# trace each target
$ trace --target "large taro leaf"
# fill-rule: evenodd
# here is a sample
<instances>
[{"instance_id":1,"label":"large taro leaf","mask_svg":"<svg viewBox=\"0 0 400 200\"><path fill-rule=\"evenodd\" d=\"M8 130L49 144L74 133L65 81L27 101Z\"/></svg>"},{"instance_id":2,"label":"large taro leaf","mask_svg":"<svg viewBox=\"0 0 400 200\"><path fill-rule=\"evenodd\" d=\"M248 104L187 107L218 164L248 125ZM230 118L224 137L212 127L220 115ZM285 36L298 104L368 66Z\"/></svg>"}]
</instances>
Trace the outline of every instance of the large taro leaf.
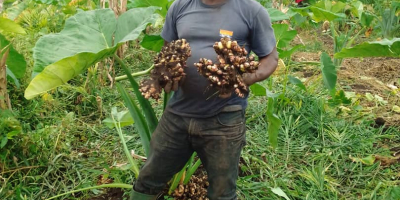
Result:
<instances>
[{"instance_id":1,"label":"large taro leaf","mask_svg":"<svg viewBox=\"0 0 400 200\"><path fill-rule=\"evenodd\" d=\"M129 8L148 7L151 6L161 7L162 9L157 12L164 17L165 17L170 6L174 1L172 0L171 1L167 0L129 0L129 2L127 6Z\"/></svg>"},{"instance_id":2,"label":"large taro leaf","mask_svg":"<svg viewBox=\"0 0 400 200\"><path fill-rule=\"evenodd\" d=\"M326 88L330 91L334 91L336 87L337 78L337 74L336 67L333 63L330 56L326 53L325 52L321 54L321 67L323 78L324 84Z\"/></svg>"},{"instance_id":3,"label":"large taro leaf","mask_svg":"<svg viewBox=\"0 0 400 200\"><path fill-rule=\"evenodd\" d=\"M9 19L14 20L28 7L28 3L24 2L21 2L17 4L12 6L13 7L8 8L5 12L5 14Z\"/></svg>"},{"instance_id":4,"label":"large taro leaf","mask_svg":"<svg viewBox=\"0 0 400 200\"><path fill-rule=\"evenodd\" d=\"M266 8L270 17L271 22L282 21L280 20L285 20L289 19L289 16L286 14L277 9L273 8Z\"/></svg>"},{"instance_id":5,"label":"large taro leaf","mask_svg":"<svg viewBox=\"0 0 400 200\"><path fill-rule=\"evenodd\" d=\"M16 23L13 21L9 19L0 17L0 33L13 33L24 34L26 33L24 29Z\"/></svg>"},{"instance_id":6,"label":"large taro leaf","mask_svg":"<svg viewBox=\"0 0 400 200\"><path fill-rule=\"evenodd\" d=\"M6 61L7 69L12 72L12 76L10 76L11 78L15 77L16 78L20 78L25 74L26 68L26 62L23 56L24 55L19 54L12 46L8 40L2 35L0 34L0 58L2 58L4 52L8 50L9 52L8 56ZM3 51L2 53L1 51L2 49Z\"/></svg>"},{"instance_id":7,"label":"large taro leaf","mask_svg":"<svg viewBox=\"0 0 400 200\"><path fill-rule=\"evenodd\" d=\"M344 18L347 16L343 13L334 13L330 11L313 6L311 6L310 9L311 10L313 14L311 17L317 22L326 21L324 20L331 21L332 21L338 18Z\"/></svg>"},{"instance_id":8,"label":"large taro leaf","mask_svg":"<svg viewBox=\"0 0 400 200\"><path fill-rule=\"evenodd\" d=\"M156 52L160 52L162 48L164 45L164 39L159 35L148 35L146 34L143 39L141 43L140 43L142 47L144 47L146 49L151 50Z\"/></svg>"},{"instance_id":9,"label":"large taro leaf","mask_svg":"<svg viewBox=\"0 0 400 200\"><path fill-rule=\"evenodd\" d=\"M312 15L311 17L317 22L328 20L326 21L332 21L338 18L344 18L347 16L343 13L344 7L345 9L346 4L339 1L332 5L332 1L328 0L323 0L325 1L321 1L314 5L310 7L311 12L312 10Z\"/></svg>"},{"instance_id":10,"label":"large taro leaf","mask_svg":"<svg viewBox=\"0 0 400 200\"><path fill-rule=\"evenodd\" d=\"M334 58L339 58L360 57L396 57L400 58L400 38L395 38L391 40L385 39L384 39L380 41L369 42L365 42L361 44L355 46L351 48L348 48L342 49L342 51L335 54Z\"/></svg>"},{"instance_id":11,"label":"large taro leaf","mask_svg":"<svg viewBox=\"0 0 400 200\"><path fill-rule=\"evenodd\" d=\"M66 83L95 63L103 59L112 55L120 45L127 41L135 40L146 27L149 23L153 23L157 16L154 12L160 8L155 7L148 7L144 8L135 8L128 11L123 14L116 19L114 13L111 9L103 9L81 12L66 20L65 27L60 33L43 36L37 43L34 49L34 60L33 79L25 92L25 98L31 99L40 94Z\"/></svg>"},{"instance_id":12,"label":"large taro leaf","mask_svg":"<svg viewBox=\"0 0 400 200\"><path fill-rule=\"evenodd\" d=\"M289 30L288 32L289 26L290 25L284 24L273 24L274 33L276 38L278 48L283 48L287 47L290 41L294 39L295 36L296 38L297 32L296 30Z\"/></svg>"}]
</instances>

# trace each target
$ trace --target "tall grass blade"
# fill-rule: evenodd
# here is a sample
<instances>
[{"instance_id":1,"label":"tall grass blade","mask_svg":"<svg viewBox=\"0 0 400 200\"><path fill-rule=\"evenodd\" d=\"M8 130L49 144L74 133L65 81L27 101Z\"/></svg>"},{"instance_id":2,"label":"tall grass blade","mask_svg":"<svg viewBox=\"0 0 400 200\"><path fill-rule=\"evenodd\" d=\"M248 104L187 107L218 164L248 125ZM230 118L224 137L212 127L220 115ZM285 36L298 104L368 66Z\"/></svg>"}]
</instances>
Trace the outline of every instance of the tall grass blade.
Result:
<instances>
[{"instance_id":1,"label":"tall grass blade","mask_svg":"<svg viewBox=\"0 0 400 200\"><path fill-rule=\"evenodd\" d=\"M145 119L143 115L136 103L132 98L126 91L118 82L116 85L118 90L121 95L123 100L124 100L125 104L128 108L135 122L134 124L138 131L142 142L143 147L147 156L149 155L150 145L150 134L148 126Z\"/></svg>"},{"instance_id":2,"label":"tall grass blade","mask_svg":"<svg viewBox=\"0 0 400 200\"><path fill-rule=\"evenodd\" d=\"M148 130L149 128L150 135L153 133L156 128L158 124L158 120L156 116L153 108L148 100L144 98L139 90L139 86L132 76L130 71L123 61L118 56L114 54L114 57L121 66L123 69L129 80L134 91L135 95L139 102L140 106L141 107L145 118L147 122Z\"/></svg>"}]
</instances>

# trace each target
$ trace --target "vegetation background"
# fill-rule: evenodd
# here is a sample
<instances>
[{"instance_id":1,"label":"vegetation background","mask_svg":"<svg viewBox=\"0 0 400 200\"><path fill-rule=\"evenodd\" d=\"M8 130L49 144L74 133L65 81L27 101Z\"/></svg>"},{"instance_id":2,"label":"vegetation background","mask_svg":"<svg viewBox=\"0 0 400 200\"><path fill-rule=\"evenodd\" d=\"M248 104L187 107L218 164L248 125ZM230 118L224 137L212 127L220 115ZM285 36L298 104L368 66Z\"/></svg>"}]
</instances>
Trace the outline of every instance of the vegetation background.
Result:
<instances>
[{"instance_id":1,"label":"vegetation background","mask_svg":"<svg viewBox=\"0 0 400 200\"><path fill-rule=\"evenodd\" d=\"M400 200L400 51L400 5L399 1L377 0L310 1L301 8L293 1L283 0L279 1L259 0L274 17L274 27L280 51L280 65L273 77L252 87L247 114L247 143L240 161L240 177L238 181L238 193L241 199L377 199ZM15 200L47 199L74 190L111 183L131 184L136 178L125 155L123 144L136 155L145 155L139 129L134 125L122 96L115 86L117 81L137 100L128 81L118 79L126 73L114 58L106 58L90 66L81 73L59 87L28 100L23 96L32 79L35 62L34 49L39 39L46 35L60 32L65 28L66 20L81 12L105 8L111 8L117 16L133 8L164 4L159 16L164 16L170 1L116 0L6 0L0 2L0 58L5 58L5 50L12 47L23 56L26 67L18 77L7 72L6 90L2 89L1 101L9 100L10 104L0 110L0 199ZM126 42L117 53L134 73L149 69L160 47L158 35L163 25L163 17L159 18L144 30L137 39ZM117 188L95 188L65 195L58 199L128 199L130 190ZM8 19L23 28L25 34L9 33L4 19ZM157 118L162 115L163 101L150 100ZM21 61L20 57L9 57L6 63L0 61L0 67L6 67L17 75L10 60ZM118 111L123 117L118 120L127 124L119 130L114 125L112 118ZM144 77L139 75L135 76L138 82ZM144 161L135 157L140 166Z\"/></svg>"}]
</instances>

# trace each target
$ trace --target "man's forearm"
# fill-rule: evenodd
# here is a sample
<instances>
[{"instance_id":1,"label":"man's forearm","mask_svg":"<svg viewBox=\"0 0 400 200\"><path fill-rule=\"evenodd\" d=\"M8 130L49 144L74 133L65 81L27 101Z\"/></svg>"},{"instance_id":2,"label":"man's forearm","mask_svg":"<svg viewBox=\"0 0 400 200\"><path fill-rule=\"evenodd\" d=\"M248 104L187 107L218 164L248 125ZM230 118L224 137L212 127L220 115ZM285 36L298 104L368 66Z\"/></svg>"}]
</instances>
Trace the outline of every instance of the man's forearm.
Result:
<instances>
[{"instance_id":1,"label":"man's forearm","mask_svg":"<svg viewBox=\"0 0 400 200\"><path fill-rule=\"evenodd\" d=\"M278 54L276 50L276 48L274 48L274 50L268 55L259 59L260 64L258 70L254 73L247 73L244 77L244 81L248 86L260 81L262 81L266 79L276 70L278 63Z\"/></svg>"}]
</instances>

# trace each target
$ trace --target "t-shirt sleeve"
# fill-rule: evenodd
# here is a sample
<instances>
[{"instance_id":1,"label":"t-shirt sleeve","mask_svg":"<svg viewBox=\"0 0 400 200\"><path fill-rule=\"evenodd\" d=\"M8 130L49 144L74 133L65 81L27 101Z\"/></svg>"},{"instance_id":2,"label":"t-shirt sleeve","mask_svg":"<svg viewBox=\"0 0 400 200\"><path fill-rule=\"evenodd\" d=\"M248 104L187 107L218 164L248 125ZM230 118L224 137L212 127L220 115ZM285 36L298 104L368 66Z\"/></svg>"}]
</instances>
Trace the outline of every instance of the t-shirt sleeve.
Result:
<instances>
[{"instance_id":1,"label":"t-shirt sleeve","mask_svg":"<svg viewBox=\"0 0 400 200\"><path fill-rule=\"evenodd\" d=\"M179 39L178 36L176 25L176 17L178 13L178 8L179 0L175 0L177 1L174 1L168 10L165 20L165 21L161 34L161 36L165 41L170 42L173 40L175 40Z\"/></svg>"},{"instance_id":2,"label":"t-shirt sleeve","mask_svg":"<svg viewBox=\"0 0 400 200\"><path fill-rule=\"evenodd\" d=\"M250 43L251 49L257 56L262 57L269 55L272 51L276 45L276 41L274 33L269 15L267 11L263 6L256 15L253 21L251 33Z\"/></svg>"}]
</instances>

